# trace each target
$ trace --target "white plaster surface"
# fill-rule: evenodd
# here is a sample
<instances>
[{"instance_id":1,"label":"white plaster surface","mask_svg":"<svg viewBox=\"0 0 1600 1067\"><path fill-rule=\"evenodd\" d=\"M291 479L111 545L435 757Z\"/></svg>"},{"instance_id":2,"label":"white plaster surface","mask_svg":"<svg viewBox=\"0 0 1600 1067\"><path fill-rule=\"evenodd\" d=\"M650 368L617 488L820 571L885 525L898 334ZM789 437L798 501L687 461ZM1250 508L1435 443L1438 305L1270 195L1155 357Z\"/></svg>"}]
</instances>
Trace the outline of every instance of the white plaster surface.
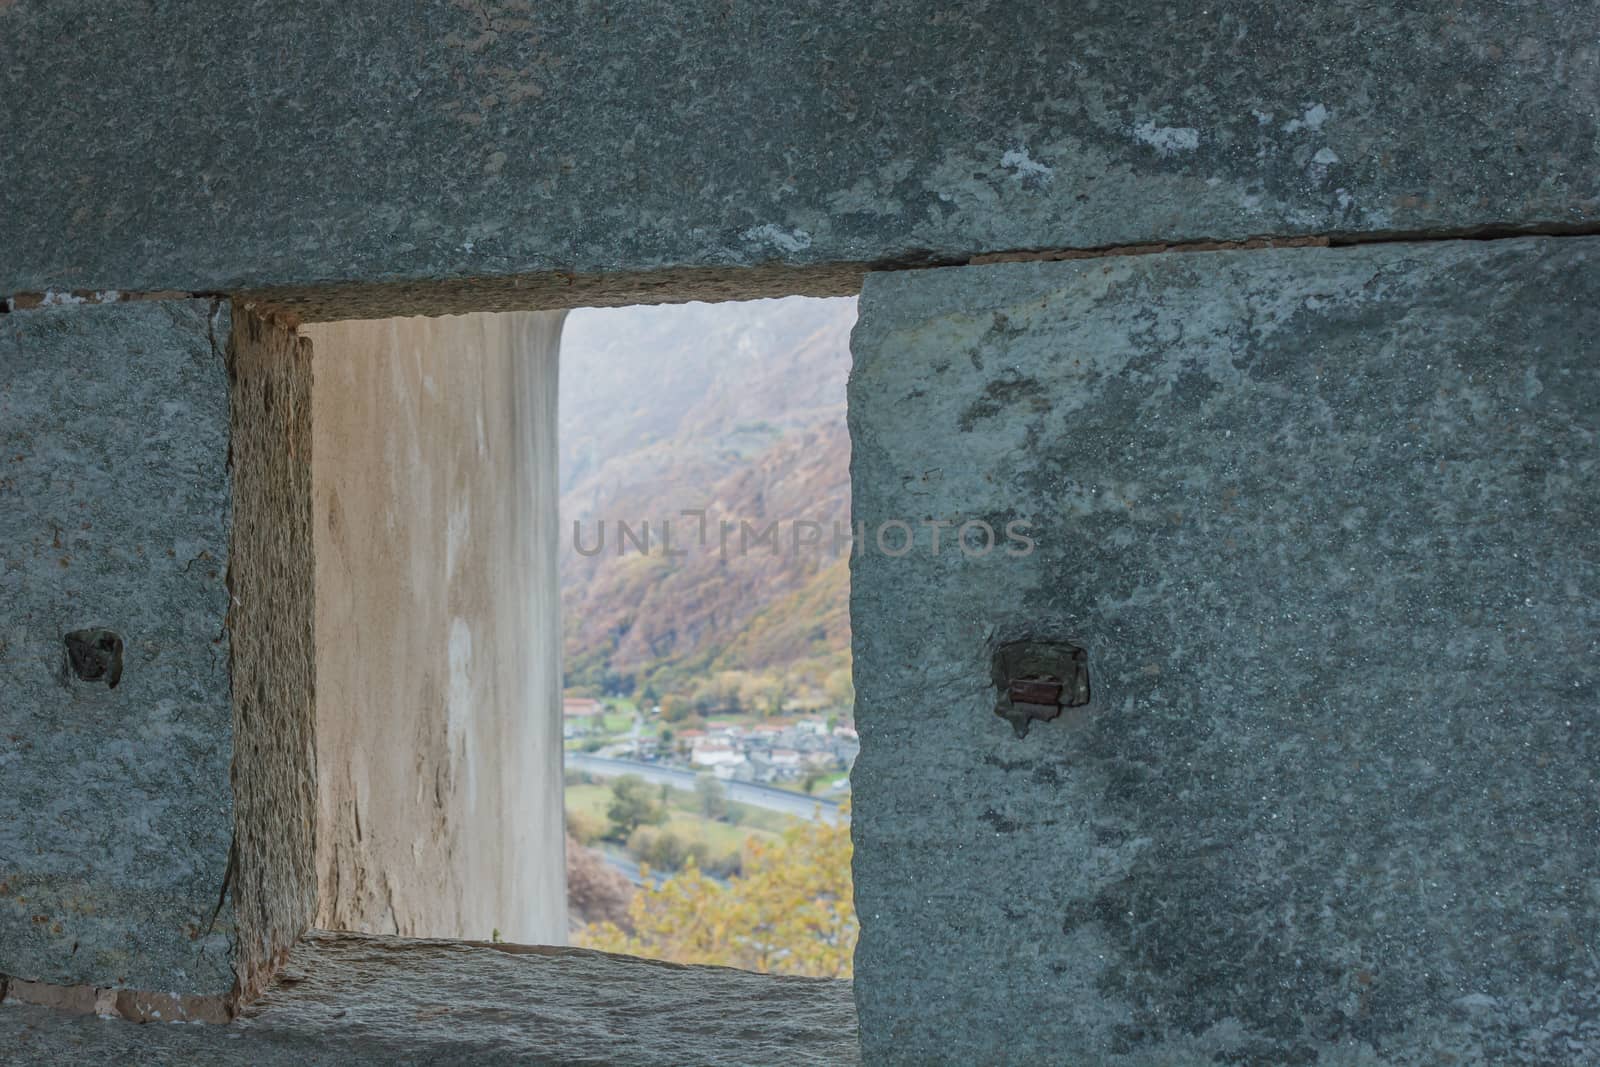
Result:
<instances>
[{"instance_id":1,"label":"white plaster surface","mask_svg":"<svg viewBox=\"0 0 1600 1067\"><path fill-rule=\"evenodd\" d=\"M304 328L313 345L315 429L314 478L318 605L319 925L375 933L559 943L565 938L557 603L555 437L557 350L563 313L516 313L338 323Z\"/></svg>"}]
</instances>

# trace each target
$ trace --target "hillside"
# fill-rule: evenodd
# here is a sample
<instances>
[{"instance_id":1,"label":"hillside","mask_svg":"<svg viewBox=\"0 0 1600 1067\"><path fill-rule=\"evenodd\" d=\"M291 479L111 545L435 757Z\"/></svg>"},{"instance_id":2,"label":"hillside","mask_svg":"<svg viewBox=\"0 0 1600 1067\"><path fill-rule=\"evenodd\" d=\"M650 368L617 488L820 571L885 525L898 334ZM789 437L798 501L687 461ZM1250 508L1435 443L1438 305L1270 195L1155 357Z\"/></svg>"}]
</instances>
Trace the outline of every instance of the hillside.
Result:
<instances>
[{"instance_id":1,"label":"hillside","mask_svg":"<svg viewBox=\"0 0 1600 1067\"><path fill-rule=\"evenodd\" d=\"M561 397L562 587L567 685L596 693L683 694L715 687L766 691L769 698L820 702L848 676L848 560L831 546L833 523L849 526L849 452L844 403L855 301L791 299L742 303L577 311L569 317L563 337ZM617 521L636 532L650 526L651 552L618 551ZM794 519L820 523L821 546L793 548ZM757 533L776 519L781 545L741 544L741 522ZM686 509L705 509L707 544L699 545L700 522L680 515ZM674 557L660 543L662 520L671 522ZM724 551L718 523L730 523Z\"/></svg>"}]
</instances>

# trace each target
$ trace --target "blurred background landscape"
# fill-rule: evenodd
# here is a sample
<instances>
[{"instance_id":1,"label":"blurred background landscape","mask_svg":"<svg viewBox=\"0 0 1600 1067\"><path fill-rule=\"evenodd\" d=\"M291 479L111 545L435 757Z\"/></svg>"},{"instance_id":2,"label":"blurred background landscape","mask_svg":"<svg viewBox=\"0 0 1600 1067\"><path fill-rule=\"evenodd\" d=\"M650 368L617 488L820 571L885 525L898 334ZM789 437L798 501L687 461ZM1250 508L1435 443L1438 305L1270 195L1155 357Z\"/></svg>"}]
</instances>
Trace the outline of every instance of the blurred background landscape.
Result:
<instances>
[{"instance_id":1,"label":"blurred background landscape","mask_svg":"<svg viewBox=\"0 0 1600 1067\"><path fill-rule=\"evenodd\" d=\"M847 975L855 936L849 877L848 773L858 747L851 713L848 548L833 537L849 528L849 448L844 401L855 299L791 299L574 311L562 336L560 454L569 906L575 943L677 960L811 974Z\"/></svg>"}]
</instances>

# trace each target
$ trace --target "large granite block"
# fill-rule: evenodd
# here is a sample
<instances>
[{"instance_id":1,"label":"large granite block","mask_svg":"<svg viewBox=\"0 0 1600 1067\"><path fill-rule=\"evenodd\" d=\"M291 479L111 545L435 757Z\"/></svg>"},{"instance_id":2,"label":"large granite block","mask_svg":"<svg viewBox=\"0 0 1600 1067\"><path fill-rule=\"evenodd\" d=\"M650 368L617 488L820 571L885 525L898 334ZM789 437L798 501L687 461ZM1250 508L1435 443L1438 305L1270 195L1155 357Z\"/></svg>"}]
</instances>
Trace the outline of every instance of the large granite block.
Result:
<instances>
[{"instance_id":1,"label":"large granite block","mask_svg":"<svg viewBox=\"0 0 1600 1067\"><path fill-rule=\"evenodd\" d=\"M822 0L670 0L542 5L519 0L259 4L248 12L197 0L108 5L94 0L0 1L0 176L0 295L49 289L229 290L289 285L306 318L582 304L667 296L845 291L857 281L839 265L954 262L982 252L1323 233L1371 234L1496 226L1596 226L1600 191L1600 50L1593 45L1596 0L1490 5L1426 0L1400 5L1229 0L1204 7L1147 0L1096 4ZM329 283L389 283L389 289L304 292ZM795 273L732 275L755 264L787 264Z\"/></svg>"},{"instance_id":2,"label":"large granite block","mask_svg":"<svg viewBox=\"0 0 1600 1067\"><path fill-rule=\"evenodd\" d=\"M1600 240L1574 238L1175 255L870 276L862 297L850 394L855 518L873 528L898 518L917 530L914 551L868 549L854 564L852 606L861 754L853 776L856 890L862 930L855 985L869 1063L1292 1064L1594 1063L1600 1060L1600 389ZM1086 651L1090 702L1018 731L996 713L995 651L1019 640L1068 642ZM930 520L1031 523L1032 551L1012 540L982 558L931 546Z\"/></svg>"},{"instance_id":3,"label":"large granite block","mask_svg":"<svg viewBox=\"0 0 1600 1067\"><path fill-rule=\"evenodd\" d=\"M310 527L310 349L290 333L217 301L183 300L58 307L0 316L0 975L52 984L214 998L208 1015L256 992L311 918L315 906L312 563Z\"/></svg>"},{"instance_id":4,"label":"large granite block","mask_svg":"<svg viewBox=\"0 0 1600 1067\"><path fill-rule=\"evenodd\" d=\"M316 862L317 804L315 705L317 636L312 487L313 434L312 355L310 342L294 331L236 306L227 351L230 382L233 514L228 625L232 645L234 860L228 903L236 920L234 963L239 998L248 999L258 993L313 919L317 904Z\"/></svg>"},{"instance_id":5,"label":"large granite block","mask_svg":"<svg viewBox=\"0 0 1600 1067\"><path fill-rule=\"evenodd\" d=\"M234 822L227 574L230 560L229 383L222 349L230 329L226 305L196 300L40 309L0 317L0 973L46 982L216 993L231 989L231 909L219 911ZM103 630L105 667L96 681L79 677L69 661L68 634Z\"/></svg>"}]
</instances>

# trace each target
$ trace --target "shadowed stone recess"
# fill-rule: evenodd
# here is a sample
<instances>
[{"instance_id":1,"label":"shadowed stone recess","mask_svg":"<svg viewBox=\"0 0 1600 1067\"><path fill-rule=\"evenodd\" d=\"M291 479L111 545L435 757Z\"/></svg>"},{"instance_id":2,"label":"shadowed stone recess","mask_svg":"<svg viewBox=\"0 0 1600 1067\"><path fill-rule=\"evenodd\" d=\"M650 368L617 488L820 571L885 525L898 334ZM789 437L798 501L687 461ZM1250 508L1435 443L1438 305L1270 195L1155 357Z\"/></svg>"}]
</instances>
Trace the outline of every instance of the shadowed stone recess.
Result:
<instances>
[{"instance_id":1,"label":"shadowed stone recess","mask_svg":"<svg viewBox=\"0 0 1600 1067\"><path fill-rule=\"evenodd\" d=\"M1597 222L1600 68L1595 1L1469 6L1441 0L1390 6L1234 0L1199 9L1148 0L1103 5L819 0L535 4L522 0L265 4L243 19L225 5L179 0L142 4L0 2L0 87L8 128L0 142L1 294L50 290L230 290L393 282L338 306L308 292L305 318L427 313L437 283L456 285L448 310L465 310L480 279L492 300L561 307L561 276L629 275L599 298L642 287L670 299L734 284L715 272L774 263L801 270L799 291L838 291L840 265L944 263L987 252L1318 233L1364 234L1511 227L1593 226Z\"/></svg>"},{"instance_id":2,"label":"shadowed stone recess","mask_svg":"<svg viewBox=\"0 0 1600 1067\"><path fill-rule=\"evenodd\" d=\"M844 1067L857 1062L854 1006L847 981L762 975L725 968L684 966L580 950L318 933L298 945L274 987L231 1027L143 1025L59 1014L31 1006L0 1005L0 1047L8 1049L10 1063L119 1062L282 1064L511 1064L654 1067L790 1064Z\"/></svg>"},{"instance_id":3,"label":"shadowed stone recess","mask_svg":"<svg viewBox=\"0 0 1600 1067\"><path fill-rule=\"evenodd\" d=\"M1600 1058L1600 548L1600 240L1572 238L1215 253L870 276L863 292L850 394L855 518L872 528L886 520L1031 521L1032 553L967 559L919 525L917 550L899 559L871 550L854 561L852 608L861 754L854 773L855 894L863 926L856 971L865 1061L875 1063L1578 1065ZM1019 737L994 713L993 650L1015 640L1067 641L1086 650L1092 701Z\"/></svg>"},{"instance_id":4,"label":"shadowed stone recess","mask_svg":"<svg viewBox=\"0 0 1600 1067\"><path fill-rule=\"evenodd\" d=\"M316 869L317 784L315 755L315 603L312 516L312 352L309 340L247 311L236 311L228 341L232 434L230 443L234 518L232 564L229 570L234 756L232 780L236 811L229 896L237 924L235 964L242 998L254 996L311 922L317 905Z\"/></svg>"},{"instance_id":5,"label":"shadowed stone recess","mask_svg":"<svg viewBox=\"0 0 1600 1067\"><path fill-rule=\"evenodd\" d=\"M217 910L234 822L227 582L231 530L228 379L221 350L230 324L226 308L207 300L39 309L0 316L0 906L0 974L65 985L120 986L199 994L226 993L232 986L232 909ZM120 639L120 678L73 673L64 639L72 631L106 631Z\"/></svg>"}]
</instances>

